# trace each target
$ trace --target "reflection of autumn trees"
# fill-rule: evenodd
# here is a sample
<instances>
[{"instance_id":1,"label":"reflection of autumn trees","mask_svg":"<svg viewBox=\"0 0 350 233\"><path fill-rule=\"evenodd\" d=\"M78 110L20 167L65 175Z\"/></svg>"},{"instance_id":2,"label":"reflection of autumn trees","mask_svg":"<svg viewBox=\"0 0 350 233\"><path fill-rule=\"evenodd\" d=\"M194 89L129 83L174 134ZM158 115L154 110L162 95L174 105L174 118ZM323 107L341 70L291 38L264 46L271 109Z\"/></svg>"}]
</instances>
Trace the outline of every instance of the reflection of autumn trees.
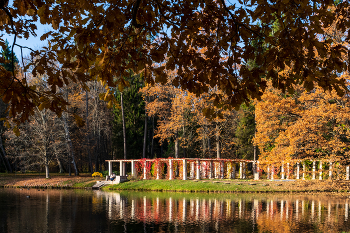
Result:
<instances>
[{"instance_id":1,"label":"reflection of autumn trees","mask_svg":"<svg viewBox=\"0 0 350 233\"><path fill-rule=\"evenodd\" d=\"M227 195L226 197L205 195L199 196L187 194L170 195L160 194L154 194L148 195L144 193L138 194L130 194L104 193L108 206L110 213L110 219L115 221L122 219L128 223L133 222L153 223L162 225L175 224L181 226L183 230L187 227L195 225L198 226L205 224L208 229L212 228L225 232L234 232L239 229L251 229L253 223L257 232L293 232L299 230L303 232L316 229L322 232L340 232L349 227L349 199L336 196L323 195L315 196L301 195L296 194L292 195L278 195L274 194L262 195Z\"/></svg>"}]
</instances>

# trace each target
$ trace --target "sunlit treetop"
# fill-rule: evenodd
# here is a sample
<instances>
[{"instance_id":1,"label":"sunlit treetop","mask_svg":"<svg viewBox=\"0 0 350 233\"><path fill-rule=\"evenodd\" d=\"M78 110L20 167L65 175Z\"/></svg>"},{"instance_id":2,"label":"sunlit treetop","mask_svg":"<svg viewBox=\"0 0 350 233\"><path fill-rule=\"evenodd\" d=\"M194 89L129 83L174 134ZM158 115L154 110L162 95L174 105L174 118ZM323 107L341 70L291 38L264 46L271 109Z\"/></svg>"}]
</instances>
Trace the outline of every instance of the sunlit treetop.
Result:
<instances>
[{"instance_id":1,"label":"sunlit treetop","mask_svg":"<svg viewBox=\"0 0 350 233\"><path fill-rule=\"evenodd\" d=\"M350 16L348 17L349 1L317 0L281 0L273 1L261 0L239 1L235 3L223 0L203 0L199 1L177 0L157 0L71 1L14 0L11 6L2 0L0 4L0 31L25 38L36 33L34 22L38 21L42 24L49 24L54 30L43 35L41 39L48 39L49 45L40 50L31 50L32 59L23 71L30 71L35 75L47 73L50 91L41 92L27 82L26 78L18 79L15 72L0 70L0 90L3 100L10 105L10 116L18 122L24 121L32 114L34 106L40 105L44 108L48 108L60 114L67 104L60 95L59 88L71 81L81 83L85 89L87 80L99 80L107 87L117 87L121 89L128 83L123 79L131 73L142 73L145 81L166 83L166 70L177 70L173 85L186 89L198 95L208 91L208 87L218 87L228 98L216 104L237 107L253 98L259 99L267 85L265 80L270 80L273 86L284 91L293 92L293 84L300 84L310 91L316 84L326 90L335 90L342 96L345 81L338 76L348 70L348 49L346 45L335 42L333 37L325 32L331 25L344 36L342 41L349 41ZM248 66L249 61L254 61L254 66ZM6 43L0 39L0 43L3 47ZM111 101L107 93L104 98ZM288 67L288 72L280 72Z\"/></svg>"}]
</instances>

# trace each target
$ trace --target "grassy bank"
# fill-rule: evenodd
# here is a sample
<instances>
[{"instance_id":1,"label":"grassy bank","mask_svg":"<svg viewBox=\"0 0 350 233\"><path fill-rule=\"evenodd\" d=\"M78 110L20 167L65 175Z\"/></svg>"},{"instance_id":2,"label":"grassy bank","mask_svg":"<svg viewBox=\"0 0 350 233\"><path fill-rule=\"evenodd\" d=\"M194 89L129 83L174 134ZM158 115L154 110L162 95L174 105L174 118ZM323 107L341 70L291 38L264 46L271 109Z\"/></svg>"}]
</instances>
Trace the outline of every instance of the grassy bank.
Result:
<instances>
[{"instance_id":1,"label":"grassy bank","mask_svg":"<svg viewBox=\"0 0 350 233\"><path fill-rule=\"evenodd\" d=\"M165 191L188 192L348 192L350 189L350 181L274 181L233 180L202 180L198 181L188 180L185 181L181 180L137 180L135 181L131 181L115 185L106 186L101 189L106 190L127 190L150 191Z\"/></svg>"}]
</instances>

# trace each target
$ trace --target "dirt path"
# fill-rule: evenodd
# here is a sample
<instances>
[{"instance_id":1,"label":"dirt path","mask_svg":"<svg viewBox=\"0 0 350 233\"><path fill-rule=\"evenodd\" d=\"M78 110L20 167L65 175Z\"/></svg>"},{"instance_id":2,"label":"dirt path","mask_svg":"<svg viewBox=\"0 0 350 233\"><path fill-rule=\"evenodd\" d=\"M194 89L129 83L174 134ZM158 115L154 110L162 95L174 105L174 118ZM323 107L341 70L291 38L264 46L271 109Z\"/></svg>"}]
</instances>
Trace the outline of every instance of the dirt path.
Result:
<instances>
[{"instance_id":1,"label":"dirt path","mask_svg":"<svg viewBox=\"0 0 350 233\"><path fill-rule=\"evenodd\" d=\"M86 183L96 182L98 180L90 176L53 176L53 177L49 179L43 178L45 177L31 176L27 176L23 175L19 176L10 176L6 175L8 176L0 176L0 186L7 187L29 187L27 188L34 187L52 187L50 188L60 187L62 188L67 187L67 188L75 186L79 186L79 183L82 183L82 186Z\"/></svg>"}]
</instances>

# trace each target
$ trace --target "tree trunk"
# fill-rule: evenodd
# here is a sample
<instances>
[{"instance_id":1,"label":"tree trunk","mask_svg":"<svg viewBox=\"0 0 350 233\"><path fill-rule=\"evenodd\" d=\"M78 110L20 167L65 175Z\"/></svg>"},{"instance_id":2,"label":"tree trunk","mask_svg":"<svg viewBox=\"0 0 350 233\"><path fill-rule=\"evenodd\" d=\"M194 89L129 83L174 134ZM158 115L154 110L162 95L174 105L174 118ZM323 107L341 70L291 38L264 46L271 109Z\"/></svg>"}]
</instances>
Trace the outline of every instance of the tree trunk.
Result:
<instances>
[{"instance_id":1,"label":"tree trunk","mask_svg":"<svg viewBox=\"0 0 350 233\"><path fill-rule=\"evenodd\" d=\"M7 158L6 153L3 146L2 140L2 136L0 134L0 146L3 158L4 162L5 160L6 165L6 167L5 165L7 171L11 173L13 172L12 168Z\"/></svg>"},{"instance_id":2,"label":"tree trunk","mask_svg":"<svg viewBox=\"0 0 350 233\"><path fill-rule=\"evenodd\" d=\"M178 133L176 133L175 138L175 158L179 158L179 148L178 137Z\"/></svg>"},{"instance_id":3,"label":"tree trunk","mask_svg":"<svg viewBox=\"0 0 350 233\"><path fill-rule=\"evenodd\" d=\"M86 137L87 143L86 147L88 156L89 164L89 170L92 174L93 169L91 155L90 149L89 126L89 118L88 120L89 113L88 96L88 92L86 89Z\"/></svg>"},{"instance_id":4,"label":"tree trunk","mask_svg":"<svg viewBox=\"0 0 350 233\"><path fill-rule=\"evenodd\" d=\"M220 149L220 140L219 142L220 138L219 133L219 128L217 123L216 128L216 140L217 154L217 158L219 159L221 158Z\"/></svg>"},{"instance_id":5,"label":"tree trunk","mask_svg":"<svg viewBox=\"0 0 350 233\"><path fill-rule=\"evenodd\" d=\"M145 111L145 119L144 132L144 136L143 151L143 158L146 158L146 150L147 134L147 115Z\"/></svg>"},{"instance_id":6,"label":"tree trunk","mask_svg":"<svg viewBox=\"0 0 350 233\"><path fill-rule=\"evenodd\" d=\"M155 157L154 156L153 152L154 154L154 117L152 117L152 122L151 137L151 155L152 157L151 158Z\"/></svg>"},{"instance_id":7,"label":"tree trunk","mask_svg":"<svg viewBox=\"0 0 350 233\"><path fill-rule=\"evenodd\" d=\"M77 175L78 177L79 173L76 164L75 159L74 150L72 142L70 138L69 128L67 120L67 113L63 113L62 116L62 117L64 124L65 136L68 150L71 156L73 165L74 167L76 177ZM66 92L67 101L68 103L68 87L67 89L67 94Z\"/></svg>"},{"instance_id":8,"label":"tree trunk","mask_svg":"<svg viewBox=\"0 0 350 233\"><path fill-rule=\"evenodd\" d=\"M60 159L59 158L59 154L58 156L56 145L53 145L53 148L54 152L59 168L59 173L64 173L65 171L62 165L62 163Z\"/></svg>"},{"instance_id":9,"label":"tree trunk","mask_svg":"<svg viewBox=\"0 0 350 233\"><path fill-rule=\"evenodd\" d=\"M45 156L44 160L45 166L45 176L47 179L50 178L49 175L49 162L48 155L46 149L45 150Z\"/></svg>"},{"instance_id":10,"label":"tree trunk","mask_svg":"<svg viewBox=\"0 0 350 233\"><path fill-rule=\"evenodd\" d=\"M121 91L121 104L122 118L123 130L123 134L124 150L124 159L128 158L127 157L127 152L126 137L126 133L125 118L124 114L123 99L123 94Z\"/></svg>"}]
</instances>

